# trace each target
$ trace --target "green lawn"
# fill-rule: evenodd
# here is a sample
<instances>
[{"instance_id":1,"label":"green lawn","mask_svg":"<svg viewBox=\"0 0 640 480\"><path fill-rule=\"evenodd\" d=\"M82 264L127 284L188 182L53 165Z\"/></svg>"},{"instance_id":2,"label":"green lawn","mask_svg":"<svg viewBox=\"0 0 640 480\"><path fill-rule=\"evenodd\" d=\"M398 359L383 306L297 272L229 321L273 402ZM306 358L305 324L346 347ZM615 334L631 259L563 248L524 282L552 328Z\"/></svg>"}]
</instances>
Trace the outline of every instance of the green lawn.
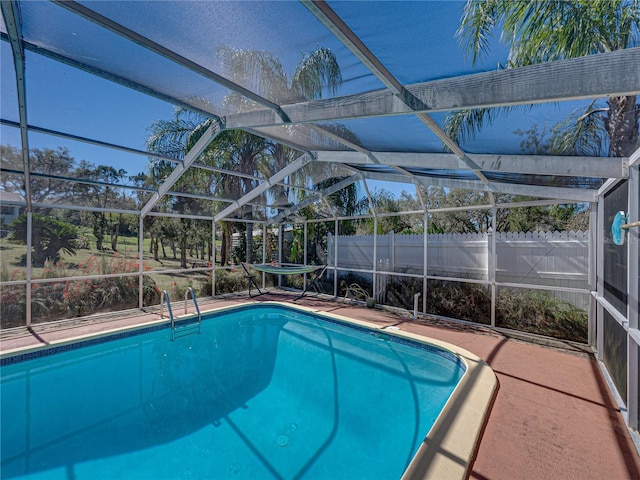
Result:
<instances>
[{"instance_id":1,"label":"green lawn","mask_svg":"<svg viewBox=\"0 0 640 480\"><path fill-rule=\"evenodd\" d=\"M134 261L138 254L138 237L118 237L117 253L110 250L98 251L95 247L95 239L90 235L90 248L77 250L75 256L62 252L58 268L46 270L43 266L33 267L32 274L34 278L68 277L105 273L112 273L104 270L117 261L121 264L126 260ZM26 254L26 245L15 243L4 238L0 240L0 260L1 266L0 273L2 281L21 280L26 279L26 268L24 261ZM180 252L178 248L176 258L172 258L171 248L165 247L167 257L162 257L162 250L158 261L154 260L150 252L150 239L146 237L143 241L143 257L145 270L165 270L180 269ZM187 263L189 267L195 262L201 265L208 261L188 256Z\"/></svg>"}]
</instances>

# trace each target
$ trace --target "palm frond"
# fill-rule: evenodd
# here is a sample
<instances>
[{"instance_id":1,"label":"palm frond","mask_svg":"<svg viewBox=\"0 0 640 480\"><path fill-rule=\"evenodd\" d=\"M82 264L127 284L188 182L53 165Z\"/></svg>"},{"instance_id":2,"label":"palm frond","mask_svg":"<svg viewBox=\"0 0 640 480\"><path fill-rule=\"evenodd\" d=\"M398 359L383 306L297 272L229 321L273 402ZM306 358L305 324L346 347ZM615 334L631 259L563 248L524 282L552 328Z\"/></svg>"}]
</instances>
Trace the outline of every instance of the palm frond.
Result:
<instances>
[{"instance_id":1,"label":"palm frond","mask_svg":"<svg viewBox=\"0 0 640 480\"><path fill-rule=\"evenodd\" d=\"M224 46L217 49L217 53L221 60L222 69L230 79L242 86L270 100L280 103L289 88L287 75L280 61L267 51L236 49ZM240 96L236 95L236 103L240 103Z\"/></svg>"},{"instance_id":2,"label":"palm frond","mask_svg":"<svg viewBox=\"0 0 640 480\"><path fill-rule=\"evenodd\" d=\"M445 118L444 131L457 143L459 144L467 140L473 139L478 132L486 125L491 123L500 111L508 110L504 108L487 108L483 109L465 109L453 112Z\"/></svg>"},{"instance_id":3,"label":"palm frond","mask_svg":"<svg viewBox=\"0 0 640 480\"><path fill-rule=\"evenodd\" d=\"M492 32L500 18L500 6L501 0L468 0L466 4L461 18L460 25L455 35L465 50L467 60L470 56L474 65L481 56L489 51Z\"/></svg>"},{"instance_id":4,"label":"palm frond","mask_svg":"<svg viewBox=\"0 0 640 480\"><path fill-rule=\"evenodd\" d=\"M551 0L542 0L533 2L513 2L505 15L503 32L511 46L510 61L517 66L582 56L625 48L631 45L638 34L637 26L640 19L640 10L637 0L631 2L624 0L576 0L568 2Z\"/></svg>"},{"instance_id":5,"label":"palm frond","mask_svg":"<svg viewBox=\"0 0 640 480\"><path fill-rule=\"evenodd\" d=\"M147 150L151 152L179 159L183 157L186 151L186 144L189 136L197 125L188 120L184 120L179 118L174 118L170 120L158 120L149 127L149 134L146 140Z\"/></svg>"},{"instance_id":6,"label":"palm frond","mask_svg":"<svg viewBox=\"0 0 640 480\"><path fill-rule=\"evenodd\" d=\"M559 155L599 156L603 155L604 147L607 143L608 138L603 118L599 113L604 109L596 108L594 101L586 110L579 110L575 111L566 119L556 124L552 130L550 146L551 153Z\"/></svg>"},{"instance_id":7,"label":"palm frond","mask_svg":"<svg viewBox=\"0 0 640 480\"><path fill-rule=\"evenodd\" d=\"M515 0L467 0L456 36L474 64L488 50L492 32L501 25L501 40L510 46L509 65L520 66L567 58L571 58L631 47L639 41L640 23L640 0L573 0L569 1L549 0L523 1Z\"/></svg>"},{"instance_id":8,"label":"palm frond","mask_svg":"<svg viewBox=\"0 0 640 480\"><path fill-rule=\"evenodd\" d=\"M340 69L336 57L328 48L318 47L315 51L306 53L297 67L292 80L292 90L299 93L300 97L297 101L322 98L322 92L324 88L328 88L331 94L335 94L342 81Z\"/></svg>"}]
</instances>

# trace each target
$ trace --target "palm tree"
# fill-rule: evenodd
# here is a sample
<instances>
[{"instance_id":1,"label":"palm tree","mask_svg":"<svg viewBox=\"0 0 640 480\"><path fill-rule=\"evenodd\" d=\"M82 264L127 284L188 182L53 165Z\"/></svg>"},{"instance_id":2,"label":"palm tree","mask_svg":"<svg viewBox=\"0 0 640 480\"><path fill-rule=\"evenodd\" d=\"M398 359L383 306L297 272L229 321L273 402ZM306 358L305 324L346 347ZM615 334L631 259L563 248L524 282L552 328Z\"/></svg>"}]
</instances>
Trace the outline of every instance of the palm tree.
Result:
<instances>
[{"instance_id":1,"label":"palm tree","mask_svg":"<svg viewBox=\"0 0 640 480\"><path fill-rule=\"evenodd\" d=\"M340 70L336 57L328 48L320 47L313 51L305 53L291 76L288 75L280 61L267 51L245 50L223 46L218 48L217 53L222 60L222 66L230 79L269 100L280 105L322 98L323 90L328 89L334 95L342 81ZM255 103L236 93L231 93L224 100L225 105L238 111L256 107Z\"/></svg>"},{"instance_id":2,"label":"palm tree","mask_svg":"<svg viewBox=\"0 0 640 480\"><path fill-rule=\"evenodd\" d=\"M267 51L239 50L228 47L220 47L217 52L227 77L239 84L278 104L321 98L325 87L334 93L342 80L336 58L330 50L321 47L304 55L292 75L288 76L280 61ZM265 175L271 175L287 165L297 155L295 150L242 131L226 131L216 137L203 156L204 162L211 162L218 167L251 175L261 172ZM189 111L177 109L175 118L167 121L157 121L151 128L151 134L147 141L147 150L180 159L208 128L211 119ZM216 177L216 187L222 195L238 198L254 187L252 179L227 175L222 178ZM224 98L225 107L240 111L255 107L255 102L233 92ZM247 222L247 261L251 262L252 242L252 222ZM224 237L230 235L229 224L223 225L223 241L222 264L226 263L228 255L224 247L230 244ZM253 213L251 206L245 206L244 217L250 219ZM156 161L156 174L168 166Z\"/></svg>"},{"instance_id":3,"label":"palm tree","mask_svg":"<svg viewBox=\"0 0 640 480\"><path fill-rule=\"evenodd\" d=\"M501 26L501 39L510 45L507 69L544 62L589 55L634 47L639 40L640 20L640 0L573 0L569 1L549 0L524 1L518 0L467 0L457 35L474 63L489 50L491 33L497 26ZM551 151L557 154L601 154L602 146L608 143L609 156L630 156L638 147L638 121L640 117L640 107L635 96L621 96L593 102L583 111L575 112L570 118L556 125L551 133ZM457 141L472 136L498 115L509 109L462 110L449 116L444 129Z\"/></svg>"},{"instance_id":4,"label":"palm tree","mask_svg":"<svg viewBox=\"0 0 640 480\"><path fill-rule=\"evenodd\" d=\"M218 166L228 170L256 176L259 170L259 166L264 160L267 143L265 139L240 130L223 132L218 140L214 145L213 156L213 160ZM221 190L233 198L238 198L247 193L256 186L256 181L250 178L229 175L219 177ZM248 221L245 225L246 231L246 238L245 261L251 264L253 251L253 223ZM249 205L243 205L243 217L248 220L253 219L253 207ZM223 234L230 235L229 225L224 224Z\"/></svg>"},{"instance_id":5,"label":"palm tree","mask_svg":"<svg viewBox=\"0 0 640 480\"><path fill-rule=\"evenodd\" d=\"M174 118L167 120L160 120L149 126L150 133L147 139L147 150L154 153L173 158L177 160L182 159L207 129L211 123L211 119L177 107ZM155 242L154 258L158 259L158 252L157 237L163 233L169 233L172 246L177 238L181 253L180 260L182 269L187 267L187 247L195 232L200 226L199 222L182 217L178 222L162 219L155 219L144 226L152 233L152 246ZM208 174L203 175L201 170L189 169L183 175L173 188L188 193L204 193L209 192L216 186L216 176ZM204 200L188 197L177 196L163 199L164 204L171 207L174 211L186 214L199 214L204 211L210 211L211 205ZM167 160L154 160L150 165L150 184L157 187L171 172L174 167L174 163Z\"/></svg>"}]
</instances>

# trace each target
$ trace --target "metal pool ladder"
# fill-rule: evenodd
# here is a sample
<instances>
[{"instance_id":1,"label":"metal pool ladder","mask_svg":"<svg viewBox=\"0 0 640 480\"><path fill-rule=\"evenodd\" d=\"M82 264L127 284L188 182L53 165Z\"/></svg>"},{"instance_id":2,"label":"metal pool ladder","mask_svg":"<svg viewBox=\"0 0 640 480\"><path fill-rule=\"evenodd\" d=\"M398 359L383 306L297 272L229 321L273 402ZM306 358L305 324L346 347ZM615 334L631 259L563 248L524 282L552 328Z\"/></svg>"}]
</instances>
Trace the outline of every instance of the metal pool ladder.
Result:
<instances>
[{"instance_id":1,"label":"metal pool ladder","mask_svg":"<svg viewBox=\"0 0 640 480\"><path fill-rule=\"evenodd\" d=\"M164 303L166 299L167 308L171 322L172 340L179 336L195 333L194 326L197 326L197 333L201 334L201 323L202 319L201 314L196 297L191 287L189 287L185 293L185 314L188 314L187 305L187 299L190 292L197 314L197 322L184 323L183 325L177 326L175 320L172 310L169 296L166 290L163 290L161 296L161 313L160 311L161 318L164 318Z\"/></svg>"}]
</instances>

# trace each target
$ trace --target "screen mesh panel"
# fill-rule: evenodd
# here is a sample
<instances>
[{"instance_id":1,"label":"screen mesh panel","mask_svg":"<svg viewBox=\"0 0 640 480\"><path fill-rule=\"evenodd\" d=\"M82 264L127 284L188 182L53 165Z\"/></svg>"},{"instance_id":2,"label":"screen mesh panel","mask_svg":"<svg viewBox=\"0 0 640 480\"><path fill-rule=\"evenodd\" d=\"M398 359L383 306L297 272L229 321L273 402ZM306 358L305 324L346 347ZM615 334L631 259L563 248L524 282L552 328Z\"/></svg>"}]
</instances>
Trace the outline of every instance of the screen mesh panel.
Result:
<instances>
[{"instance_id":1,"label":"screen mesh panel","mask_svg":"<svg viewBox=\"0 0 640 480\"><path fill-rule=\"evenodd\" d=\"M74 61L118 76L129 81L142 84L160 93L177 99L198 109L213 113L228 113L230 110L224 106L223 100L230 92L198 74L140 46L63 8L48 2L21 2L21 11L24 19L23 28L24 39L45 49L49 49ZM64 25L65 29L60 29L59 25ZM144 68L137 67L144 64Z\"/></svg>"},{"instance_id":2,"label":"screen mesh panel","mask_svg":"<svg viewBox=\"0 0 640 480\"><path fill-rule=\"evenodd\" d=\"M604 326L604 349L602 353L604 362L618 392L626 404L627 394L627 336L623 327L605 310L603 310L604 314L603 320Z\"/></svg>"},{"instance_id":3,"label":"screen mesh panel","mask_svg":"<svg viewBox=\"0 0 640 480\"><path fill-rule=\"evenodd\" d=\"M13 62L13 58L10 43L2 41L0 44L0 83L2 86L2 95L0 101L0 111L3 119L18 121L19 117L16 82L15 71ZM2 143L5 143L4 138Z\"/></svg>"},{"instance_id":4,"label":"screen mesh panel","mask_svg":"<svg viewBox=\"0 0 640 480\"><path fill-rule=\"evenodd\" d=\"M188 2L137 2L133 5L124 5L117 2L85 2L88 7L128 27L221 75L279 104L300 100L299 95L290 86L297 66L301 64L305 54L320 46L330 49L336 57L342 76L344 86L340 88L340 94L360 92L382 87L379 81L323 26L312 16L304 6L296 2L263 1L259 2L227 1L223 2L192 1ZM247 63L237 61L242 56L246 58L252 56L265 66L273 67L273 62L278 62L289 82L266 82L262 79L258 80L240 65L247 67ZM228 58L223 55L223 49L233 50L236 58ZM286 35L274 35L274 32L286 32Z\"/></svg>"},{"instance_id":5,"label":"screen mesh panel","mask_svg":"<svg viewBox=\"0 0 640 480\"><path fill-rule=\"evenodd\" d=\"M624 182L604 196L604 201L604 269L603 273L604 287L604 296L622 315L627 316L627 268L628 263L627 246L616 245L613 241L610 229L615 216L618 211L628 211L628 182Z\"/></svg>"}]
</instances>

